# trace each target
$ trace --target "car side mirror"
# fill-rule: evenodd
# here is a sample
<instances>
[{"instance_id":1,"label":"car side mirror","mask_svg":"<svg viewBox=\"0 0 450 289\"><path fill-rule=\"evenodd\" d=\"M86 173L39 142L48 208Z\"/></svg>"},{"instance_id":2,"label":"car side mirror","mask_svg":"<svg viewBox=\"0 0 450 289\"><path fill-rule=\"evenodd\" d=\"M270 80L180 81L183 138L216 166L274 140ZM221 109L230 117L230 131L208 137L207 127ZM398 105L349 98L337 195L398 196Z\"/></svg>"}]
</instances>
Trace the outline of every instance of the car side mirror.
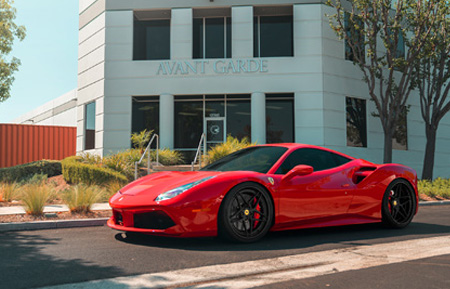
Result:
<instances>
[{"instance_id":1,"label":"car side mirror","mask_svg":"<svg viewBox=\"0 0 450 289\"><path fill-rule=\"evenodd\" d=\"M303 176L311 174L314 170L312 166L306 165L298 165L296 166L283 176L282 181L286 181L291 179L296 176Z\"/></svg>"}]
</instances>

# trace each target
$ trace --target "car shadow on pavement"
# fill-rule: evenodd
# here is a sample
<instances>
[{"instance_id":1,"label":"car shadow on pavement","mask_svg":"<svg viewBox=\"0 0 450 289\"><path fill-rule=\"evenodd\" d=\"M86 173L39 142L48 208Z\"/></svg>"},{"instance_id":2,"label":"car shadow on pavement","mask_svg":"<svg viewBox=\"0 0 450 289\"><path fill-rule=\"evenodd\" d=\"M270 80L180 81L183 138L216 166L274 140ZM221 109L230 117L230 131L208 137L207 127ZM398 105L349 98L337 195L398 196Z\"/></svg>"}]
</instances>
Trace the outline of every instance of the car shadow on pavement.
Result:
<instances>
[{"instance_id":1,"label":"car shadow on pavement","mask_svg":"<svg viewBox=\"0 0 450 289\"><path fill-rule=\"evenodd\" d=\"M321 246L320 250L332 249L336 248L336 244L340 244L344 246L354 246L424 238L450 233L450 226L424 223L413 222L407 228L401 229L390 229L383 227L380 223L321 228L293 230L277 232L271 232L258 242L248 244L228 242L219 238L183 238L163 237L140 234L133 234L119 233L115 235L116 240L127 243L142 246L199 251L262 251L279 250L306 249L317 246Z\"/></svg>"},{"instance_id":2,"label":"car shadow on pavement","mask_svg":"<svg viewBox=\"0 0 450 289\"><path fill-rule=\"evenodd\" d=\"M0 269L1 275L0 288L31 288L55 285L65 283L85 281L92 279L94 277L100 279L114 277L121 274L121 270L115 267L107 266L101 266L78 259L65 259L46 253L47 248L62 243L60 238L49 237L41 233L27 232L5 232L0 234L0 256L1 256Z\"/></svg>"}]
</instances>

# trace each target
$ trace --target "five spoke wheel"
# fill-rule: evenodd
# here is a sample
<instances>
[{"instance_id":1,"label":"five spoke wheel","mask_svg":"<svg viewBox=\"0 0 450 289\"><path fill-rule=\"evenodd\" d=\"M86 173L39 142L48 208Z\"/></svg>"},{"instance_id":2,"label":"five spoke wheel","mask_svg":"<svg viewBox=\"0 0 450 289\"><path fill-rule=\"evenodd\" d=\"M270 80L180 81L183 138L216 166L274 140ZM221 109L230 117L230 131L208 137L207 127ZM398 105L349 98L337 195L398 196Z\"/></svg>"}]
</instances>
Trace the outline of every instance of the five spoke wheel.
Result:
<instances>
[{"instance_id":1,"label":"five spoke wheel","mask_svg":"<svg viewBox=\"0 0 450 289\"><path fill-rule=\"evenodd\" d=\"M242 242L253 242L264 236L268 231L272 223L273 215L272 201L265 189L258 185L253 183L247 183L236 186L228 193L222 205L219 223L219 232L229 239Z\"/></svg>"},{"instance_id":2,"label":"five spoke wheel","mask_svg":"<svg viewBox=\"0 0 450 289\"><path fill-rule=\"evenodd\" d=\"M402 228L408 225L411 221L415 213L416 209L416 200L414 191L411 186L406 180L399 179L392 182L388 187L386 191L383 199L382 214L383 218L383 222L387 225L391 227L398 228Z\"/></svg>"}]
</instances>

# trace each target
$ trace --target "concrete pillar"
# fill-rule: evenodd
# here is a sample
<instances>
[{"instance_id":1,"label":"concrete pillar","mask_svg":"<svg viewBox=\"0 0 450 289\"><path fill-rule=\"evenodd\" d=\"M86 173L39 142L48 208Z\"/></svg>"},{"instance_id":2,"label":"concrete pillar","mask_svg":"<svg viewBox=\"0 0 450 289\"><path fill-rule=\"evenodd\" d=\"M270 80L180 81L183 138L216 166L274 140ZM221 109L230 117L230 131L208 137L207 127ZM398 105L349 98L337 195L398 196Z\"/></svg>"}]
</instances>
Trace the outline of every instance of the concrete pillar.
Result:
<instances>
[{"instance_id":1,"label":"concrete pillar","mask_svg":"<svg viewBox=\"0 0 450 289\"><path fill-rule=\"evenodd\" d=\"M160 97L160 134L159 132L160 140L160 148L165 148L174 149L174 96L170 94L161 94Z\"/></svg>"},{"instance_id":2,"label":"concrete pillar","mask_svg":"<svg viewBox=\"0 0 450 289\"><path fill-rule=\"evenodd\" d=\"M171 59L192 59L192 52L193 46L192 42L193 28L193 21L192 8L176 8L172 9L171 16Z\"/></svg>"},{"instance_id":3,"label":"concrete pillar","mask_svg":"<svg viewBox=\"0 0 450 289\"><path fill-rule=\"evenodd\" d=\"M260 92L256 92L251 94L251 141L260 144L266 144L266 107L265 94Z\"/></svg>"},{"instance_id":4,"label":"concrete pillar","mask_svg":"<svg viewBox=\"0 0 450 289\"><path fill-rule=\"evenodd\" d=\"M232 7L232 58L253 58L253 6L238 6L236 7Z\"/></svg>"}]
</instances>

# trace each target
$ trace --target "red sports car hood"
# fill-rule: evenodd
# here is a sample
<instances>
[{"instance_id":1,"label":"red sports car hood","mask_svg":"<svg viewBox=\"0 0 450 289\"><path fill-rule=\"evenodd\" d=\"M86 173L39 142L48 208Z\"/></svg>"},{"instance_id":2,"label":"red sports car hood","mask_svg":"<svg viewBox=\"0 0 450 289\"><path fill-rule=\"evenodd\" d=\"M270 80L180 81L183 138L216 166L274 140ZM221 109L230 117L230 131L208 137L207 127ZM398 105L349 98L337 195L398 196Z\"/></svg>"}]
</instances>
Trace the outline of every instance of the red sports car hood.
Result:
<instances>
[{"instance_id":1,"label":"red sports car hood","mask_svg":"<svg viewBox=\"0 0 450 289\"><path fill-rule=\"evenodd\" d=\"M207 171L190 171L186 172L162 172L153 174L139 179L129 184L120 190L123 195L138 196L136 195L146 194L150 197L156 197L160 194L183 185L185 185L208 177L215 176L222 173L221 172Z\"/></svg>"}]
</instances>

